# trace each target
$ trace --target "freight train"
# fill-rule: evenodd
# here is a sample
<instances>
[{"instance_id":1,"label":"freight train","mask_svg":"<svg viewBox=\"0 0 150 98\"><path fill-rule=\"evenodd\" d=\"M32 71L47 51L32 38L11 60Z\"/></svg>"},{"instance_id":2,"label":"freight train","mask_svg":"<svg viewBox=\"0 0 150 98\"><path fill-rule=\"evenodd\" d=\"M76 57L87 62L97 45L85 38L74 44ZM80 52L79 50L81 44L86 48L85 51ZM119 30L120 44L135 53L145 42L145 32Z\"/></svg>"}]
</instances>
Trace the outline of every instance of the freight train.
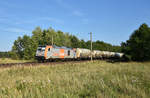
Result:
<instances>
[{"instance_id":1,"label":"freight train","mask_svg":"<svg viewBox=\"0 0 150 98\"><path fill-rule=\"evenodd\" d=\"M59 59L64 60L77 60L90 59L92 55L93 60L94 59L108 59L112 58L119 59L123 57L124 55L123 53L113 52L106 51L94 50L91 52L92 51L88 49L78 48L71 48L63 47L59 47L55 45L47 45L43 46L39 46L37 49L36 54L36 58L38 61L42 61L43 62L47 60L51 61Z\"/></svg>"}]
</instances>

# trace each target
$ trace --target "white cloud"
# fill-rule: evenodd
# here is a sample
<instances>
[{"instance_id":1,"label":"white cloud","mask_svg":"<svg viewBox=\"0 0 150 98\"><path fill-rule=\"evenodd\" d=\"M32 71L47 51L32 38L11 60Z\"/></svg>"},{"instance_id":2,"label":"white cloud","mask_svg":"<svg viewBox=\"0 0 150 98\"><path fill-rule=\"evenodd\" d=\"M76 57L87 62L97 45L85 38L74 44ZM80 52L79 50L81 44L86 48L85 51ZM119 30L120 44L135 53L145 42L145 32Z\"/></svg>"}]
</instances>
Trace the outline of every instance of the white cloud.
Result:
<instances>
[{"instance_id":1,"label":"white cloud","mask_svg":"<svg viewBox=\"0 0 150 98\"><path fill-rule=\"evenodd\" d=\"M31 31L19 28L6 28L2 31L8 32L19 33L24 33L31 32Z\"/></svg>"},{"instance_id":2,"label":"white cloud","mask_svg":"<svg viewBox=\"0 0 150 98\"><path fill-rule=\"evenodd\" d=\"M62 7L67 9L71 9L72 7L68 4L64 2L66 1L62 0L55 0L56 3Z\"/></svg>"},{"instance_id":3,"label":"white cloud","mask_svg":"<svg viewBox=\"0 0 150 98\"><path fill-rule=\"evenodd\" d=\"M84 24L88 24L89 22L89 20L87 19L82 19L82 23Z\"/></svg>"},{"instance_id":4,"label":"white cloud","mask_svg":"<svg viewBox=\"0 0 150 98\"><path fill-rule=\"evenodd\" d=\"M63 20L55 18L49 17L40 17L30 20L28 20L20 22L16 22L16 24L31 24L36 23L40 21L44 21L51 22L59 24L63 24L65 22Z\"/></svg>"},{"instance_id":5,"label":"white cloud","mask_svg":"<svg viewBox=\"0 0 150 98\"><path fill-rule=\"evenodd\" d=\"M69 5L66 1L65 3L65 0L55 0L56 3L62 7L68 10L68 8L71 12L70 11L71 15L72 15L80 17L84 16L84 13L78 10L70 4Z\"/></svg>"},{"instance_id":6,"label":"white cloud","mask_svg":"<svg viewBox=\"0 0 150 98\"><path fill-rule=\"evenodd\" d=\"M0 17L0 22L3 22L8 20L4 17Z\"/></svg>"},{"instance_id":7,"label":"white cloud","mask_svg":"<svg viewBox=\"0 0 150 98\"><path fill-rule=\"evenodd\" d=\"M39 20L44 20L57 23L59 24L63 24L64 22L64 21L56 18L48 17L41 17L43 18L39 18Z\"/></svg>"},{"instance_id":8,"label":"white cloud","mask_svg":"<svg viewBox=\"0 0 150 98\"><path fill-rule=\"evenodd\" d=\"M79 11L75 10L77 11L73 11L73 15L77 16L81 16L79 17L83 16L83 13Z\"/></svg>"},{"instance_id":9,"label":"white cloud","mask_svg":"<svg viewBox=\"0 0 150 98\"><path fill-rule=\"evenodd\" d=\"M5 11L2 7L0 10L0 14L2 14L2 16Z\"/></svg>"},{"instance_id":10,"label":"white cloud","mask_svg":"<svg viewBox=\"0 0 150 98\"><path fill-rule=\"evenodd\" d=\"M0 17L0 22L3 24L12 25L21 24L21 20L20 22L17 18L9 18L10 17L15 17L13 15L9 15L9 17L8 16L6 17Z\"/></svg>"},{"instance_id":11,"label":"white cloud","mask_svg":"<svg viewBox=\"0 0 150 98\"><path fill-rule=\"evenodd\" d=\"M62 4L63 0L55 0L56 2L60 4L61 2Z\"/></svg>"},{"instance_id":12,"label":"white cloud","mask_svg":"<svg viewBox=\"0 0 150 98\"><path fill-rule=\"evenodd\" d=\"M0 22L3 22L5 19L0 18Z\"/></svg>"}]
</instances>

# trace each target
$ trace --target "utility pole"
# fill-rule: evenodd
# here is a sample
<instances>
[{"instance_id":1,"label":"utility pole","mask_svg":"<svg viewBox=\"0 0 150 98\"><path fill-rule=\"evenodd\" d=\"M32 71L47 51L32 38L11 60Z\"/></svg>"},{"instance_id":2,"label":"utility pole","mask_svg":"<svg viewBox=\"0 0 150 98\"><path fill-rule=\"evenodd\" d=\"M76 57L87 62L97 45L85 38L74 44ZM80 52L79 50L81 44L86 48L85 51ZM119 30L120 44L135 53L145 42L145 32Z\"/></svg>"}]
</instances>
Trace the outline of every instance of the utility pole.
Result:
<instances>
[{"instance_id":1,"label":"utility pole","mask_svg":"<svg viewBox=\"0 0 150 98\"><path fill-rule=\"evenodd\" d=\"M90 32L90 36L91 44L91 62L93 60L92 55L92 32Z\"/></svg>"},{"instance_id":2,"label":"utility pole","mask_svg":"<svg viewBox=\"0 0 150 98\"><path fill-rule=\"evenodd\" d=\"M52 36L52 46L53 44L53 34Z\"/></svg>"}]
</instances>

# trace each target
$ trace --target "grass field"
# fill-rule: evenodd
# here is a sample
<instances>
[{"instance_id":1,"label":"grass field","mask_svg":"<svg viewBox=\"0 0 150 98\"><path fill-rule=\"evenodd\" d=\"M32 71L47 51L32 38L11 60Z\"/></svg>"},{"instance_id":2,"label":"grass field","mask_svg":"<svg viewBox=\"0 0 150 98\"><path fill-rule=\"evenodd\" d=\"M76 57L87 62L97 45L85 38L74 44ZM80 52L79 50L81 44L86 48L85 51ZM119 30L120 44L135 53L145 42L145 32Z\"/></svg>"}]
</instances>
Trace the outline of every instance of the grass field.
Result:
<instances>
[{"instance_id":1,"label":"grass field","mask_svg":"<svg viewBox=\"0 0 150 98\"><path fill-rule=\"evenodd\" d=\"M31 62L33 61L27 60L15 60L8 58L0 58L0 64L13 63L22 63L27 62Z\"/></svg>"},{"instance_id":2,"label":"grass field","mask_svg":"<svg viewBox=\"0 0 150 98\"><path fill-rule=\"evenodd\" d=\"M92 97L105 98L150 98L150 63L138 63L134 62L126 63L108 63L104 61L95 61L92 63L93 62L89 62L78 64L71 64L73 63L68 64L51 66L47 66L25 67L21 67L3 68L0 69L0 97L3 98L83 98L87 97L94 98Z\"/></svg>"}]
</instances>

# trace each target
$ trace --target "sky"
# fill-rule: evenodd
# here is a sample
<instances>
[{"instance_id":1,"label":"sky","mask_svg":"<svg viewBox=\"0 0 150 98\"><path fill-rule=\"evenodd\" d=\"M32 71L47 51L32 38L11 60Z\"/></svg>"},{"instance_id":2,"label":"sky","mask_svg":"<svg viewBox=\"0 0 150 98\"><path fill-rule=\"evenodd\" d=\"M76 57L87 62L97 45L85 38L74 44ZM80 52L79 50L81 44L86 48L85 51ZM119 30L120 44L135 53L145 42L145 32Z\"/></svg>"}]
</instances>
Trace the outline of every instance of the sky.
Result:
<instances>
[{"instance_id":1,"label":"sky","mask_svg":"<svg viewBox=\"0 0 150 98\"><path fill-rule=\"evenodd\" d=\"M12 47L14 41L20 36L27 35L32 36L32 32L35 28L39 26L43 29L47 29L51 27L56 30L60 30L64 32L68 32L71 34L75 35L81 39L83 39L86 41L90 39L90 32L92 32L94 41L98 40L113 44L114 45L120 45L121 42L124 42L129 39L129 37L141 24L145 23L150 26L150 0L0 0L0 51L10 51Z\"/></svg>"}]
</instances>

